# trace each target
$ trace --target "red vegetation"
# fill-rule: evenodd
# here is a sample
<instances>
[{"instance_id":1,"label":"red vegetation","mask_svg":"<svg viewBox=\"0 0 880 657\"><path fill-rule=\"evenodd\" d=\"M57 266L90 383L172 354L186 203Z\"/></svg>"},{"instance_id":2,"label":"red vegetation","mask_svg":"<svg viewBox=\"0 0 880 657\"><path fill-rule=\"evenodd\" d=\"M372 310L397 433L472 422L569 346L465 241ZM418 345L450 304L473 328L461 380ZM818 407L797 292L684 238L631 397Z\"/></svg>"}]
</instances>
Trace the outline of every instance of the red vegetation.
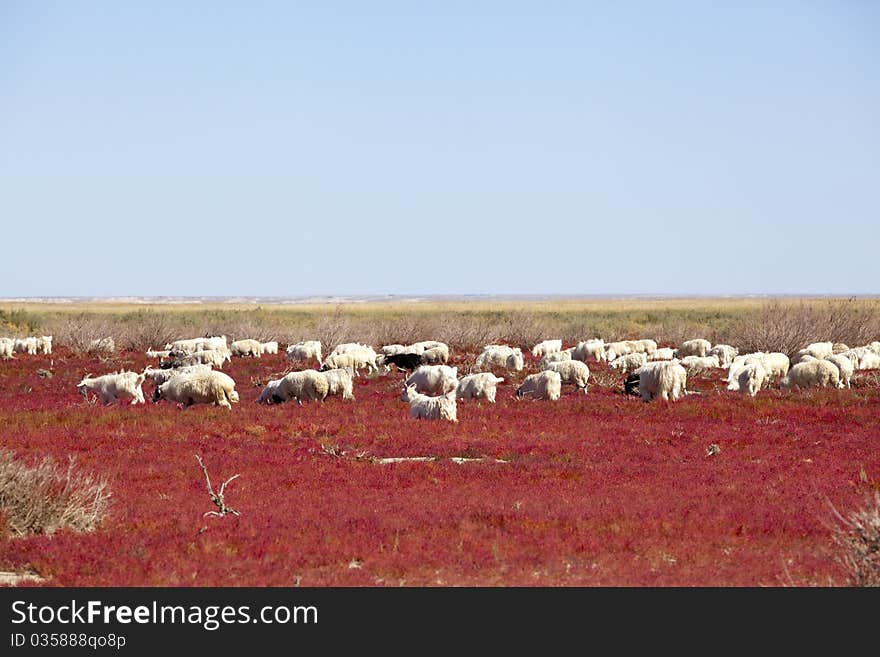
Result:
<instances>
[{"instance_id":1,"label":"red vegetation","mask_svg":"<svg viewBox=\"0 0 880 657\"><path fill-rule=\"evenodd\" d=\"M407 406L398 400L401 374L355 382L356 401L259 406L255 402L262 384L285 370L284 355L235 360L224 369L236 380L241 402L231 410L204 406L183 410L167 403L106 407L84 403L75 388L83 374L144 367L145 356L128 353L104 361L59 350L52 356L22 356L0 363L0 444L28 463L50 455L63 462L72 454L79 470L108 478L113 495L108 516L93 534L60 531L51 537L0 538L0 570L34 570L54 586L512 585L796 585L844 583L826 525L830 500L838 510L854 508L880 486L880 390L862 375L852 390L766 391L753 400L725 391L718 377L695 380L688 388L702 391L679 402L646 404L615 389L591 385L588 396L573 394L569 385L558 402L516 401L512 392L525 372L500 384L497 403L460 401L457 424L409 420ZM215 485L240 472L226 490L226 502L242 516L204 517L213 507L195 455L200 453ZM489 460L379 463L369 457L484 457Z\"/></svg>"}]
</instances>

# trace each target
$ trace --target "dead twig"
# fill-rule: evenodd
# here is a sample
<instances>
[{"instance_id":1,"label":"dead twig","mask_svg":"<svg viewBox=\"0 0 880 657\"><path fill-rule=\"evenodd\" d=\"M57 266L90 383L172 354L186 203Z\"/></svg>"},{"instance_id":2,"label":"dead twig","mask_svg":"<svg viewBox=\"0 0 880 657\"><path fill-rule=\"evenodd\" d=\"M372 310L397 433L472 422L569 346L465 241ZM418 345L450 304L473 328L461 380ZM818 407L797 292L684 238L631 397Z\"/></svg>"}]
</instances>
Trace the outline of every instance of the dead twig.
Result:
<instances>
[{"instance_id":1,"label":"dead twig","mask_svg":"<svg viewBox=\"0 0 880 657\"><path fill-rule=\"evenodd\" d=\"M875 491L873 497L868 496L865 506L844 516L828 499L826 501L831 510L832 518L825 523L838 550L836 560L844 569L849 585L859 587L880 587L880 491Z\"/></svg>"},{"instance_id":2,"label":"dead twig","mask_svg":"<svg viewBox=\"0 0 880 657\"><path fill-rule=\"evenodd\" d=\"M218 507L218 511L210 511L203 514L203 517L212 516L222 517L229 514L240 516L239 512L233 508L226 505L224 499L225 487L232 481L240 476L240 474L236 474L231 477L221 484L219 491L215 493L211 484L207 469L200 456L196 453L196 457L205 477L208 491L212 502Z\"/></svg>"},{"instance_id":3,"label":"dead twig","mask_svg":"<svg viewBox=\"0 0 880 657\"><path fill-rule=\"evenodd\" d=\"M341 449L339 445L333 444L320 444L321 452L329 456L336 457L340 457L345 456L345 451Z\"/></svg>"}]
</instances>

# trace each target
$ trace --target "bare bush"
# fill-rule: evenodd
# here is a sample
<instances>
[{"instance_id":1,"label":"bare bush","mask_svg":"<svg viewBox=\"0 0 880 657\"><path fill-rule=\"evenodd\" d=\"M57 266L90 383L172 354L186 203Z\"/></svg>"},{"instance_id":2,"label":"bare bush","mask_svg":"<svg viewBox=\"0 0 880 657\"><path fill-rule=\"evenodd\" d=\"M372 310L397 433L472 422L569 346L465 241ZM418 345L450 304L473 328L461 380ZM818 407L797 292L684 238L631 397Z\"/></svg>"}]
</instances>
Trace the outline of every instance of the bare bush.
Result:
<instances>
[{"instance_id":1,"label":"bare bush","mask_svg":"<svg viewBox=\"0 0 880 657\"><path fill-rule=\"evenodd\" d=\"M439 340L449 345L457 351L478 350L484 345L499 339L502 334L501 327L485 319L466 314L440 313L428 315L419 315L397 318L373 324L376 345L399 344L410 344L425 340Z\"/></svg>"},{"instance_id":2,"label":"bare bush","mask_svg":"<svg viewBox=\"0 0 880 657\"><path fill-rule=\"evenodd\" d=\"M55 344L68 346L71 350L80 353L88 352L93 341L102 339L115 333L118 329L118 324L111 318L83 313L61 316L53 323L47 327L54 337Z\"/></svg>"},{"instance_id":3,"label":"bare bush","mask_svg":"<svg viewBox=\"0 0 880 657\"><path fill-rule=\"evenodd\" d=\"M60 528L68 528L78 532L92 531L100 522L106 513L111 495L106 481L74 472L72 458L65 470L49 457L32 466L27 466L15 459L11 451L0 449L0 513L4 517L8 531L13 535L40 534L50 535Z\"/></svg>"},{"instance_id":4,"label":"bare bush","mask_svg":"<svg viewBox=\"0 0 880 657\"><path fill-rule=\"evenodd\" d=\"M490 321L475 317L467 317L460 320L453 317L446 318L436 332L440 340L459 349L475 351L479 353L484 345L498 341L502 336L502 332L499 326L493 325Z\"/></svg>"},{"instance_id":5,"label":"bare bush","mask_svg":"<svg viewBox=\"0 0 880 657\"><path fill-rule=\"evenodd\" d=\"M433 317L429 317L422 315L411 315L383 321L376 326L377 331L377 342L379 346L386 344L409 344L428 339L440 339L438 329L442 327L442 322Z\"/></svg>"},{"instance_id":6,"label":"bare bush","mask_svg":"<svg viewBox=\"0 0 880 657\"><path fill-rule=\"evenodd\" d=\"M267 322L252 318L247 317L243 317L234 320L225 322L205 331L203 335L207 336L212 335L226 335L229 341L247 339L253 339L263 343L277 338L277 330Z\"/></svg>"},{"instance_id":7,"label":"bare bush","mask_svg":"<svg viewBox=\"0 0 880 657\"><path fill-rule=\"evenodd\" d=\"M777 301L768 302L757 313L744 316L732 326L728 337L729 343L737 346L742 351L780 351L791 356L808 344L821 341L841 342L854 346L865 344L880 334L880 303L871 300L865 301L850 299L809 302L801 302L794 304Z\"/></svg>"},{"instance_id":8,"label":"bare bush","mask_svg":"<svg viewBox=\"0 0 880 657\"><path fill-rule=\"evenodd\" d=\"M617 389L623 393L624 388L624 381L626 376L611 370L603 370L597 369L591 371L589 383L605 388Z\"/></svg>"},{"instance_id":9,"label":"bare bush","mask_svg":"<svg viewBox=\"0 0 880 657\"><path fill-rule=\"evenodd\" d=\"M858 372L853 376L852 385L855 388L880 388L880 374L876 371L870 371L866 372Z\"/></svg>"},{"instance_id":10,"label":"bare bush","mask_svg":"<svg viewBox=\"0 0 880 657\"><path fill-rule=\"evenodd\" d=\"M529 350L533 345L552 334L556 329L548 330L548 322L542 320L534 314L524 311L515 311L510 313L503 328L503 333L509 344Z\"/></svg>"},{"instance_id":11,"label":"bare bush","mask_svg":"<svg viewBox=\"0 0 880 657\"><path fill-rule=\"evenodd\" d=\"M564 343L573 345L582 340L593 338L601 338L608 342L620 340L632 340L650 338L662 345L677 345L687 339L698 337L707 337L714 342L718 341L719 332L710 319L694 319L681 317L673 312L660 317L654 317L655 313L620 313L608 314L596 313L591 315L584 315L565 321L556 335L562 338Z\"/></svg>"},{"instance_id":12,"label":"bare bush","mask_svg":"<svg viewBox=\"0 0 880 657\"><path fill-rule=\"evenodd\" d=\"M873 498L869 496L864 507L845 516L841 514L831 505L834 519L830 525L832 539L839 551L836 561L843 567L850 585L860 587L880 587L880 491L874 493Z\"/></svg>"},{"instance_id":13,"label":"bare bush","mask_svg":"<svg viewBox=\"0 0 880 657\"><path fill-rule=\"evenodd\" d=\"M706 323L678 319L674 319L670 321L661 323L649 329L648 336L654 338L658 343L676 346L687 340L698 338L710 339L713 344L720 341L717 336Z\"/></svg>"},{"instance_id":14,"label":"bare bush","mask_svg":"<svg viewBox=\"0 0 880 657\"><path fill-rule=\"evenodd\" d=\"M165 344L176 339L176 329L167 314L141 310L122 317L118 325L114 326L113 333L117 345L125 350L140 350L148 348L162 349Z\"/></svg>"},{"instance_id":15,"label":"bare bush","mask_svg":"<svg viewBox=\"0 0 880 657\"><path fill-rule=\"evenodd\" d=\"M113 315L95 312L5 316L8 325L34 327L38 319L41 332L55 335L55 343L83 352L93 340L112 335L122 350L157 348L174 339L221 335L237 339L277 340L288 345L304 340L320 339L326 352L342 342L360 342L378 346L395 343L407 344L428 339L441 340L457 351L476 350L489 343L503 342L526 349L543 339L561 338L567 346L596 336L606 341L651 338L663 346L678 345L684 340L697 337L735 345L742 351L782 351L790 355L811 342L831 340L858 347L880 337L880 301L869 299L822 299L795 301L781 299L734 309L719 305L582 309L539 307L451 309L429 304L403 309L339 305L317 311L293 308L213 309L190 311L147 309Z\"/></svg>"},{"instance_id":16,"label":"bare bush","mask_svg":"<svg viewBox=\"0 0 880 657\"><path fill-rule=\"evenodd\" d=\"M235 474L220 485L219 491L215 492L212 486L207 469L202 460L201 456L197 454L196 457L205 477L207 489L212 502L218 507L218 511L211 511L203 513L203 517L211 516L220 517L230 514L240 516L239 512L233 508L226 505L224 496L226 487L228 484L240 476L240 474Z\"/></svg>"},{"instance_id":17,"label":"bare bush","mask_svg":"<svg viewBox=\"0 0 880 657\"><path fill-rule=\"evenodd\" d=\"M329 353L335 345L347 341L347 337L350 333L350 321L345 317L341 307L337 306L331 316L320 319L317 324L315 331L315 339L320 340L324 352Z\"/></svg>"}]
</instances>

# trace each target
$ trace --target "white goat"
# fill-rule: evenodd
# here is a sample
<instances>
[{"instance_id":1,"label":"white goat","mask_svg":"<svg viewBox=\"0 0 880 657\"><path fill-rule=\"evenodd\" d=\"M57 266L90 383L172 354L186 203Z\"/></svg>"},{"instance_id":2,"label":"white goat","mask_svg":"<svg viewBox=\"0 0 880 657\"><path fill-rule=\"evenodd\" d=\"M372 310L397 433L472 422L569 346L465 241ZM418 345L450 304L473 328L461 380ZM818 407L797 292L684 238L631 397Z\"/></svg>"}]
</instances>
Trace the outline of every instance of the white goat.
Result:
<instances>
[{"instance_id":1,"label":"white goat","mask_svg":"<svg viewBox=\"0 0 880 657\"><path fill-rule=\"evenodd\" d=\"M761 388L765 386L765 380L767 377L767 373L759 358L745 364L738 364L736 370L732 373L732 377L728 384L727 389L734 391L738 390L742 393L754 397Z\"/></svg>"},{"instance_id":2,"label":"white goat","mask_svg":"<svg viewBox=\"0 0 880 657\"><path fill-rule=\"evenodd\" d=\"M719 363L719 367L728 368L732 361L738 355L738 351L734 346L723 344L718 344L711 348L708 353L709 356L717 356Z\"/></svg>"},{"instance_id":3,"label":"white goat","mask_svg":"<svg viewBox=\"0 0 880 657\"><path fill-rule=\"evenodd\" d=\"M524 367L524 359L520 348L512 348L506 345L487 345L482 352L477 358L473 369L477 372L489 369L498 368L504 368L514 371L521 371Z\"/></svg>"},{"instance_id":4,"label":"white goat","mask_svg":"<svg viewBox=\"0 0 880 657\"><path fill-rule=\"evenodd\" d=\"M185 374L192 374L198 372L206 372L212 369L211 365L201 364L185 366L177 368L160 369L147 367L144 371L146 378L151 380L153 384L157 386L168 381L173 377Z\"/></svg>"},{"instance_id":5,"label":"white goat","mask_svg":"<svg viewBox=\"0 0 880 657\"><path fill-rule=\"evenodd\" d=\"M352 376L358 376L360 369L367 368L369 377L377 376L379 372L376 362L376 355L370 356L369 353L363 350L342 353L332 354L326 359L321 367L322 371L337 369L345 369L349 371Z\"/></svg>"},{"instance_id":6,"label":"white goat","mask_svg":"<svg viewBox=\"0 0 880 657\"><path fill-rule=\"evenodd\" d=\"M541 358L538 366L540 370L544 370L549 369L551 364L562 362L571 361L573 358L573 347L567 350L548 353Z\"/></svg>"},{"instance_id":7,"label":"white goat","mask_svg":"<svg viewBox=\"0 0 880 657\"><path fill-rule=\"evenodd\" d=\"M241 339L232 342L229 348L232 356L243 357L253 357L260 358L262 354L262 347L259 341L252 339Z\"/></svg>"},{"instance_id":8,"label":"white goat","mask_svg":"<svg viewBox=\"0 0 880 657\"><path fill-rule=\"evenodd\" d=\"M425 364L446 364L449 359L449 349L445 345L428 348L424 350L421 355L421 362Z\"/></svg>"},{"instance_id":9,"label":"white goat","mask_svg":"<svg viewBox=\"0 0 880 657\"><path fill-rule=\"evenodd\" d=\"M462 377L459 381L456 390L456 397L460 399L471 399L484 398L493 404L496 400L497 384L504 381L504 377L498 377L491 373L476 373Z\"/></svg>"},{"instance_id":10,"label":"white goat","mask_svg":"<svg viewBox=\"0 0 880 657\"><path fill-rule=\"evenodd\" d=\"M200 364L207 364L221 370L225 362L231 362L231 349L210 349L196 352L173 360L171 367L179 367Z\"/></svg>"},{"instance_id":11,"label":"white goat","mask_svg":"<svg viewBox=\"0 0 880 657\"><path fill-rule=\"evenodd\" d=\"M411 418L418 419L457 421L457 406L454 392L434 397L418 393L414 385L404 385L401 399L409 403L409 414Z\"/></svg>"},{"instance_id":12,"label":"white goat","mask_svg":"<svg viewBox=\"0 0 880 657\"><path fill-rule=\"evenodd\" d=\"M576 360L570 360L553 363L549 365L548 369L559 373L563 384L570 384L575 386L576 391L580 391L587 392L587 385L590 375L590 371L586 363Z\"/></svg>"},{"instance_id":13,"label":"white goat","mask_svg":"<svg viewBox=\"0 0 880 657\"><path fill-rule=\"evenodd\" d=\"M299 362L312 360L316 361L319 367L323 364L321 348L321 342L316 340L301 342L288 346L286 350L286 358L293 362Z\"/></svg>"},{"instance_id":14,"label":"white goat","mask_svg":"<svg viewBox=\"0 0 880 657\"><path fill-rule=\"evenodd\" d=\"M52 344L53 336L47 336L43 335L36 338L37 346L37 351L44 354L51 355L52 353Z\"/></svg>"},{"instance_id":15,"label":"white goat","mask_svg":"<svg viewBox=\"0 0 880 657\"><path fill-rule=\"evenodd\" d=\"M562 379L560 374L552 370L546 370L539 373L529 375L524 379L522 384L516 389L516 398L528 397L532 399L544 399L552 401L560 399L561 393Z\"/></svg>"},{"instance_id":16,"label":"white goat","mask_svg":"<svg viewBox=\"0 0 880 657\"><path fill-rule=\"evenodd\" d=\"M14 351L18 353L25 353L29 355L36 355L38 350L37 339L34 337L26 337L24 338L18 338L14 339Z\"/></svg>"},{"instance_id":17,"label":"white goat","mask_svg":"<svg viewBox=\"0 0 880 657\"><path fill-rule=\"evenodd\" d=\"M835 387L839 387L840 379L840 373L837 366L830 361L817 359L811 361L798 363L791 367L787 374L780 382L780 388Z\"/></svg>"},{"instance_id":18,"label":"white goat","mask_svg":"<svg viewBox=\"0 0 880 657\"><path fill-rule=\"evenodd\" d=\"M141 387L145 379L145 373L139 373L122 371L94 377L87 374L76 387L85 400L89 391L95 392L104 405L108 405L120 398L132 398L131 404L145 403L145 401Z\"/></svg>"},{"instance_id":19,"label":"white goat","mask_svg":"<svg viewBox=\"0 0 880 657\"><path fill-rule=\"evenodd\" d=\"M679 358L690 356L706 356L711 349L712 345L708 340L702 339L693 339L684 342L679 346L676 352L676 356Z\"/></svg>"},{"instance_id":20,"label":"white goat","mask_svg":"<svg viewBox=\"0 0 880 657\"><path fill-rule=\"evenodd\" d=\"M825 358L825 360L833 363L838 367L840 379L839 380L839 387L844 388L842 387L851 388L851 379L854 373L855 369L850 359L840 354L834 354Z\"/></svg>"},{"instance_id":21,"label":"white goat","mask_svg":"<svg viewBox=\"0 0 880 657\"><path fill-rule=\"evenodd\" d=\"M562 339L551 339L549 340L545 340L534 345L531 350L532 355L536 357L542 357L549 354L558 352L562 350Z\"/></svg>"},{"instance_id":22,"label":"white goat","mask_svg":"<svg viewBox=\"0 0 880 657\"><path fill-rule=\"evenodd\" d=\"M647 355L643 353L629 353L616 358L609 363L609 368L615 370L619 370L624 373L630 372L639 368L646 364L647 360Z\"/></svg>"},{"instance_id":23,"label":"white goat","mask_svg":"<svg viewBox=\"0 0 880 657\"><path fill-rule=\"evenodd\" d=\"M651 339L641 339L634 341L636 348L639 353L645 353L649 355L653 353L658 347L657 342Z\"/></svg>"},{"instance_id":24,"label":"white goat","mask_svg":"<svg viewBox=\"0 0 880 657\"><path fill-rule=\"evenodd\" d=\"M301 371L291 372L280 379L268 382L258 399L257 403L280 403L295 399L300 405L305 400L323 401L329 393L330 384L324 372L320 372L310 369Z\"/></svg>"},{"instance_id":25,"label":"white goat","mask_svg":"<svg viewBox=\"0 0 880 657\"><path fill-rule=\"evenodd\" d=\"M657 348L652 352L647 355L649 361L665 361L672 360L675 356L675 350L672 348Z\"/></svg>"},{"instance_id":26,"label":"white goat","mask_svg":"<svg viewBox=\"0 0 880 657\"><path fill-rule=\"evenodd\" d=\"M424 341L418 341L409 346L408 351L420 354L428 350L438 348L446 350L447 358L450 351L449 346L445 343L433 340L428 340Z\"/></svg>"},{"instance_id":27,"label":"white goat","mask_svg":"<svg viewBox=\"0 0 880 657\"><path fill-rule=\"evenodd\" d=\"M639 393L643 401L648 402L657 397L666 401L670 400L675 401L686 394L687 372L677 359L670 361L656 361L648 363L638 368L634 373L639 375Z\"/></svg>"},{"instance_id":28,"label":"white goat","mask_svg":"<svg viewBox=\"0 0 880 657\"><path fill-rule=\"evenodd\" d=\"M688 376L692 376L706 372L706 371L720 367L718 356L687 356L679 360L681 364L688 372Z\"/></svg>"},{"instance_id":29,"label":"white goat","mask_svg":"<svg viewBox=\"0 0 880 657\"><path fill-rule=\"evenodd\" d=\"M458 384L458 368L441 365L424 365L419 367L405 380L405 386L415 386L418 393L440 395L455 391Z\"/></svg>"},{"instance_id":30,"label":"white goat","mask_svg":"<svg viewBox=\"0 0 880 657\"><path fill-rule=\"evenodd\" d=\"M582 341L577 344L572 352L572 359L586 362L589 358L599 362L603 362L606 360L605 351L605 344L603 339L590 339L586 341Z\"/></svg>"},{"instance_id":31,"label":"white goat","mask_svg":"<svg viewBox=\"0 0 880 657\"><path fill-rule=\"evenodd\" d=\"M351 375L346 369L334 369L321 372L328 382L328 389L327 396L341 396L343 400L354 400L353 389L353 380Z\"/></svg>"},{"instance_id":32,"label":"white goat","mask_svg":"<svg viewBox=\"0 0 880 657\"><path fill-rule=\"evenodd\" d=\"M605 358L609 363L622 356L635 352L635 344L630 341L616 341L605 344Z\"/></svg>"},{"instance_id":33,"label":"white goat","mask_svg":"<svg viewBox=\"0 0 880 657\"><path fill-rule=\"evenodd\" d=\"M163 400L183 404L185 408L195 404L211 404L231 409L231 404L239 402L239 397L235 389L235 383L233 379L224 373L212 370L206 372L200 371L174 376L164 383L156 387L153 397L154 403Z\"/></svg>"}]
</instances>

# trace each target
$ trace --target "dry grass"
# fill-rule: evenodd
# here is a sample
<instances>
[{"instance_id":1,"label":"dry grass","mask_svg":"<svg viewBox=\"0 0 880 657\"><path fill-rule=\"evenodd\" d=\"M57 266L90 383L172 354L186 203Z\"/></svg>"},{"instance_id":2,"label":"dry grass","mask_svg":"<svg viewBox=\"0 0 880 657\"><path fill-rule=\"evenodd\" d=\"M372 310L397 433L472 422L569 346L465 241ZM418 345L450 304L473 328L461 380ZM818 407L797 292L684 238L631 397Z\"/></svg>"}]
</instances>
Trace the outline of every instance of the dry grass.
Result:
<instances>
[{"instance_id":1,"label":"dry grass","mask_svg":"<svg viewBox=\"0 0 880 657\"><path fill-rule=\"evenodd\" d=\"M851 299L803 301L786 304L776 301L766 303L754 314L743 318L732 326L730 337L731 343L739 347L741 351L781 351L791 356L807 344L822 341L843 342L850 346L859 346L876 339L880 332L880 314L877 301Z\"/></svg>"},{"instance_id":2,"label":"dry grass","mask_svg":"<svg viewBox=\"0 0 880 657\"><path fill-rule=\"evenodd\" d=\"M0 307L0 318L8 319L0 332L54 334L56 343L80 350L92 340L112 334L120 349L158 348L171 339L224 334L233 339L250 338L291 343L306 339L320 339L325 346L353 340L376 345L440 339L458 350L470 350L495 341L529 347L539 340L557 336L569 345L591 336L612 340L651 337L662 344L676 345L688 338L703 337L714 343L732 343L744 350L773 349L792 353L809 342L826 339L860 345L880 335L880 300L832 298L775 299L745 298L612 298L606 299L562 299L531 301L497 300L255 305L240 303L171 304L69 303L16 303Z\"/></svg>"},{"instance_id":3,"label":"dry grass","mask_svg":"<svg viewBox=\"0 0 880 657\"><path fill-rule=\"evenodd\" d=\"M834 519L830 525L832 538L839 551L837 559L845 571L849 585L860 587L880 587L880 492L875 492L873 496L868 498L864 507L845 516L841 514L832 506Z\"/></svg>"},{"instance_id":4,"label":"dry grass","mask_svg":"<svg viewBox=\"0 0 880 657\"><path fill-rule=\"evenodd\" d=\"M111 315L149 310L172 314L180 313L249 312L257 310L271 312L309 314L327 314L338 308L347 313L373 316L418 313L432 314L439 311L457 313L464 313L473 311L508 313L525 308L538 312L647 312L659 309L668 310L687 310L740 311L760 308L767 300L754 297L678 297L644 298L632 297L610 298L566 298L535 300L515 300L503 299L462 301L450 300L327 303L262 304L231 302L183 303L124 303L112 301L104 302L96 301L63 303L41 302L5 302L0 305L0 311L15 312L76 314L80 312ZM794 301L813 297L798 297Z\"/></svg>"},{"instance_id":5,"label":"dry grass","mask_svg":"<svg viewBox=\"0 0 880 657\"><path fill-rule=\"evenodd\" d=\"M625 375L618 372L604 369L596 369L591 371L588 383L591 385L597 385L606 388L617 389L623 393L624 385Z\"/></svg>"},{"instance_id":6,"label":"dry grass","mask_svg":"<svg viewBox=\"0 0 880 657\"><path fill-rule=\"evenodd\" d=\"M14 536L33 534L51 534L64 527L79 532L91 531L97 526L107 511L110 495L107 482L74 472L72 458L65 470L49 457L33 466L28 466L16 460L12 452L0 448L0 514L5 522L5 530Z\"/></svg>"}]
</instances>

